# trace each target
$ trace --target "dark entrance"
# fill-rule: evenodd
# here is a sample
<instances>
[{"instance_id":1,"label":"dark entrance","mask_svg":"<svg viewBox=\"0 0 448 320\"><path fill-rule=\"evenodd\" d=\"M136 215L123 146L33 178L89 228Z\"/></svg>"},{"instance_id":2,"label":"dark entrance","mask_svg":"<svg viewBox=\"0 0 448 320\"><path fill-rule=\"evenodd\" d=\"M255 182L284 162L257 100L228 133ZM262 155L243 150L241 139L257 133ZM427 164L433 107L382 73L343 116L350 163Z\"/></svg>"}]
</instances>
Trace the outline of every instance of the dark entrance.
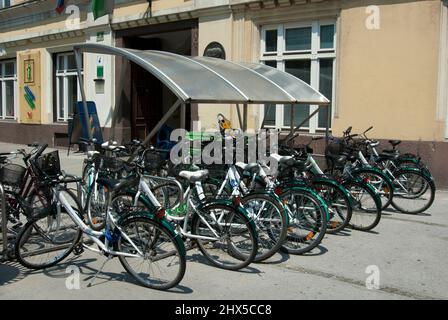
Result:
<instances>
[{"instance_id":1,"label":"dark entrance","mask_svg":"<svg viewBox=\"0 0 448 320\"><path fill-rule=\"evenodd\" d=\"M121 86L127 91L129 99L126 106L122 105L124 113L128 113L130 128L130 138L144 139L177 99L175 95L156 78L139 66L131 62L123 62L129 64L127 79L131 79L129 83L117 83L116 85L118 90ZM183 55L197 55L197 22L190 21L187 23L166 24L164 31L162 25L158 25L128 30L121 31L121 39L117 42L120 46L134 49L145 50L159 50L171 52ZM174 128L180 127L180 109L166 123L169 127ZM191 109L187 105L186 120L186 129L189 130L191 121Z\"/></svg>"}]
</instances>

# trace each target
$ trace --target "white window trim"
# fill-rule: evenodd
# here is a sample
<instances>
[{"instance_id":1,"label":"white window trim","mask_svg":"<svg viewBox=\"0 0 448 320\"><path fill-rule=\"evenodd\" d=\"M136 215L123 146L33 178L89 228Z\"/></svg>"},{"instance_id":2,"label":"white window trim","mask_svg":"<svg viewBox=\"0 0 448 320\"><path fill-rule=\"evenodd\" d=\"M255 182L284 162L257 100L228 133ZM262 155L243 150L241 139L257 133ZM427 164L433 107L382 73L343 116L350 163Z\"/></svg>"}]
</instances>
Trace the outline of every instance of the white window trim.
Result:
<instances>
[{"instance_id":1,"label":"white window trim","mask_svg":"<svg viewBox=\"0 0 448 320\"><path fill-rule=\"evenodd\" d=\"M0 97L2 100L2 112L0 116L0 120L17 120L17 112L18 114L17 105L18 105L17 100L17 91L18 93L17 84L17 64L16 60L12 59L13 60L0 60L0 83L2 95ZM13 80L13 86L14 94L13 92L14 106L14 116L6 116L6 85L5 81L10 81ZM15 74L12 76L4 76L5 68L5 63L11 63L12 61L14 64Z\"/></svg>"},{"instance_id":2,"label":"white window trim","mask_svg":"<svg viewBox=\"0 0 448 320\"><path fill-rule=\"evenodd\" d=\"M261 33L260 60L263 64L267 61L277 61L277 69L285 72L285 61L290 60L311 60L311 81L310 85L315 88L319 88L319 66L319 59L333 59L333 76L331 104L331 116L334 120L336 93L336 58L338 49L337 44L337 37L338 31L337 18L333 19L317 19L309 21L270 25L265 25L260 28ZM312 30L311 50L286 51L285 29L307 27L311 26ZM334 29L333 48L320 49L320 26L333 25ZM266 31L277 29L277 52L266 52ZM266 125L267 128L287 129L291 127L284 124L284 105L277 105L275 120L275 126ZM305 129L312 133L325 130L325 128L318 127L318 117L314 116L309 121L310 127L303 126L301 129ZM310 114L319 107L316 105L310 105ZM260 121L264 120L264 108L261 108L261 114Z\"/></svg>"},{"instance_id":3,"label":"white window trim","mask_svg":"<svg viewBox=\"0 0 448 320\"><path fill-rule=\"evenodd\" d=\"M57 114L56 121L59 122L67 122L70 117L68 113L69 98L68 95L68 76L77 76L77 72L72 70L68 71L68 60L67 56L74 55L74 53L68 52L62 53L56 53L56 68L55 72L56 80L56 116ZM63 78L63 94L65 98L63 101L63 107L64 115L61 116L60 111L60 104L59 106L60 101L59 97L60 91L59 92L60 87L60 83L59 78ZM81 100L81 95L80 90L79 83L77 80L77 97L78 101ZM64 65L62 70L60 70L59 65L59 57L64 56L63 63ZM83 74L83 71L80 73Z\"/></svg>"}]
</instances>

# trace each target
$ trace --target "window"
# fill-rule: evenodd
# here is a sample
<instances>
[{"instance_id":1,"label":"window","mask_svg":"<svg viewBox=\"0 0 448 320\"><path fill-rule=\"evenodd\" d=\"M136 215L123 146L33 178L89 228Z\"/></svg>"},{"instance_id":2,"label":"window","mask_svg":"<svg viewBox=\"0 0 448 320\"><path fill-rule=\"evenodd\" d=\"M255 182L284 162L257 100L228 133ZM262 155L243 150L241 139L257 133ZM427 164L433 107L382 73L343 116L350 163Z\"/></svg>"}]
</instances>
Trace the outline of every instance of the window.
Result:
<instances>
[{"instance_id":1,"label":"window","mask_svg":"<svg viewBox=\"0 0 448 320\"><path fill-rule=\"evenodd\" d=\"M16 64L15 60L8 60L4 61L0 61L0 119L16 119L16 95L16 84L17 80L16 73Z\"/></svg>"},{"instance_id":2,"label":"window","mask_svg":"<svg viewBox=\"0 0 448 320\"><path fill-rule=\"evenodd\" d=\"M4 8L8 7L12 5L12 0L0 0L0 9L3 8Z\"/></svg>"},{"instance_id":3,"label":"window","mask_svg":"<svg viewBox=\"0 0 448 320\"><path fill-rule=\"evenodd\" d=\"M326 128L328 120L328 112L332 112L334 97L334 76L336 52L336 31L334 21L316 21L309 23L284 24L272 26L264 26L261 30L261 61L267 65L292 74L315 88L333 102L331 108L324 106L320 107L315 105L294 105L294 125L296 126L306 119L309 115L319 108L318 115L311 118L302 125L300 129L306 129L313 133ZM264 110L265 125L278 128L291 127L291 105L265 105Z\"/></svg>"},{"instance_id":4,"label":"window","mask_svg":"<svg viewBox=\"0 0 448 320\"><path fill-rule=\"evenodd\" d=\"M81 99L77 75L76 68L76 62L74 53L61 53L56 55L56 107L57 121L67 121L67 119L71 117L74 112L77 101Z\"/></svg>"}]
</instances>

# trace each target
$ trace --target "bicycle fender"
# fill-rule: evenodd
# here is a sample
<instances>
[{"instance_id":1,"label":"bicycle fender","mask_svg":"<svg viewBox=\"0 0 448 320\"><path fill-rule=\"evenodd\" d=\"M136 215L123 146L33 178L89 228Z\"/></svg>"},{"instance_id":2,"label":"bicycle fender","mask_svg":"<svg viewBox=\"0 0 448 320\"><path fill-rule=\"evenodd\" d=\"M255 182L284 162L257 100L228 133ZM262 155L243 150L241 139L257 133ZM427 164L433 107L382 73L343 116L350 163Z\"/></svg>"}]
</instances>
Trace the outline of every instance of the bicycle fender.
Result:
<instances>
[{"instance_id":1,"label":"bicycle fender","mask_svg":"<svg viewBox=\"0 0 448 320\"><path fill-rule=\"evenodd\" d=\"M427 169L421 168L407 167L405 167L398 170L396 175L400 174L403 172L415 172L422 173L422 174L433 182L434 182L434 178L431 173Z\"/></svg>"},{"instance_id":2,"label":"bicycle fender","mask_svg":"<svg viewBox=\"0 0 448 320\"><path fill-rule=\"evenodd\" d=\"M354 174L363 173L363 172L367 173L371 172L381 176L384 180L393 185L391 179L379 169L374 167L368 168L362 167L364 168L358 168L354 170L353 171Z\"/></svg>"}]
</instances>

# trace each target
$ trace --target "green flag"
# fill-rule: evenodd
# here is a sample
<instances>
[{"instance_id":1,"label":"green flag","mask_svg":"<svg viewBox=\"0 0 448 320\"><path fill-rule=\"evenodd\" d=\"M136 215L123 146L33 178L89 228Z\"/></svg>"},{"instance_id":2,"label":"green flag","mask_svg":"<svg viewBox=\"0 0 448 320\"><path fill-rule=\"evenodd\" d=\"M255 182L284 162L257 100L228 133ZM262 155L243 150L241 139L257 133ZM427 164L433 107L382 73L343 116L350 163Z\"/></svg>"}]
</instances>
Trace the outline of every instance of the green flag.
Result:
<instances>
[{"instance_id":1,"label":"green flag","mask_svg":"<svg viewBox=\"0 0 448 320\"><path fill-rule=\"evenodd\" d=\"M113 0L92 0L92 11L94 16L94 20L107 14L111 14L113 10Z\"/></svg>"}]
</instances>

